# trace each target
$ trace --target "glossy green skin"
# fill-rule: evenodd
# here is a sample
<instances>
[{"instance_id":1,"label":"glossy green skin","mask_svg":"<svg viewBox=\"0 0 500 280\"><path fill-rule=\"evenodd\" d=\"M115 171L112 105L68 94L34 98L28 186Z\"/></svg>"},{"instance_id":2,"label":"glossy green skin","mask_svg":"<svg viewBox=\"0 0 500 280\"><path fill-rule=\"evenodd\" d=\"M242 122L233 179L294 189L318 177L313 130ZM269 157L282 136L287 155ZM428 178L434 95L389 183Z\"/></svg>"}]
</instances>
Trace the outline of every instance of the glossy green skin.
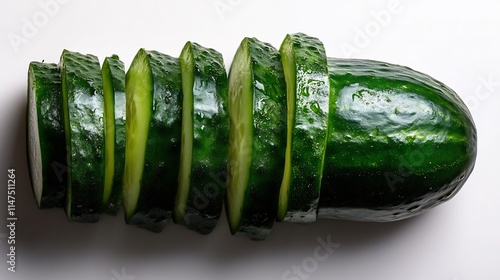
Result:
<instances>
[{"instance_id":1,"label":"glossy green skin","mask_svg":"<svg viewBox=\"0 0 500 280\"><path fill-rule=\"evenodd\" d=\"M472 171L476 156L476 131L471 115L464 104L452 90L428 76L405 67L375 61L329 58L330 82L331 86L328 142L321 193L319 218L327 218L381 222L397 220L414 216L447 200L457 193Z\"/></svg>"},{"instance_id":2,"label":"glossy green skin","mask_svg":"<svg viewBox=\"0 0 500 280\"><path fill-rule=\"evenodd\" d=\"M63 100L64 124L66 136L69 171L68 188L66 198L66 212L70 220L84 222L97 222L102 208L102 200L104 181L104 126L103 122L104 104L102 79L100 65L97 57L64 50L61 57L60 63L63 88Z\"/></svg>"},{"instance_id":3,"label":"glossy green skin","mask_svg":"<svg viewBox=\"0 0 500 280\"><path fill-rule=\"evenodd\" d=\"M228 81L223 59L220 53L212 49L205 48L195 43L189 43L194 65L194 71L193 100L194 104L193 119L193 133L192 166L190 188L183 222L189 228L203 234L208 234L214 229L221 214L226 184L221 179L221 174L226 174L227 164L227 143L229 135L228 94Z\"/></svg>"},{"instance_id":4,"label":"glossy green skin","mask_svg":"<svg viewBox=\"0 0 500 280\"><path fill-rule=\"evenodd\" d=\"M288 195L288 205L286 215L282 217L284 221L305 223L316 221L323 167L323 161L325 153L328 123L329 82L328 75L327 56L323 45L319 39L300 33L288 35L293 42L293 49L295 60L296 89L295 110L292 138L290 187Z\"/></svg>"},{"instance_id":5,"label":"glossy green skin","mask_svg":"<svg viewBox=\"0 0 500 280\"><path fill-rule=\"evenodd\" d=\"M286 87L279 52L268 43L261 42L254 38L246 38L239 48L248 48L252 63L253 87L250 91L253 95L251 107L253 108L253 138L252 155L248 184L246 189L244 203L239 227L233 234L245 236L255 240L265 239L269 234L276 218L281 178L284 167L286 140Z\"/></svg>"},{"instance_id":6,"label":"glossy green skin","mask_svg":"<svg viewBox=\"0 0 500 280\"><path fill-rule=\"evenodd\" d=\"M43 188L41 198L38 204L38 208L62 207L64 204L64 199L67 182L66 142L63 125L61 105L62 101L60 68L55 64L44 63L36 62L31 62L29 66L28 79L28 99L36 102L36 112L28 111L27 121L30 119L29 114L36 113L38 120L38 124L32 124L28 123L27 126L36 125L38 129L41 153ZM34 181L34 169L30 166L35 163L28 151L28 159L30 167L30 177ZM28 144L35 135L31 135L31 130L27 129Z\"/></svg>"},{"instance_id":7,"label":"glossy green skin","mask_svg":"<svg viewBox=\"0 0 500 280\"><path fill-rule=\"evenodd\" d=\"M122 204L122 197L125 156L125 136L126 114L125 78L125 68L123 62L115 55L104 59L107 66L103 71L108 71L111 78L111 82L114 93L112 97L114 108L114 118L110 118L110 120L114 120L115 126L115 134L112 136L115 140L115 147L114 151L115 159L115 170L113 188L109 199L104 207L109 214L116 214Z\"/></svg>"},{"instance_id":8,"label":"glossy green skin","mask_svg":"<svg viewBox=\"0 0 500 280\"><path fill-rule=\"evenodd\" d=\"M140 192L135 213L128 219L128 223L155 232L161 231L167 222L174 208L174 203L177 186L177 178L179 169L182 105L182 91L180 65L178 59L155 51L146 51L148 56L154 85L153 100L151 105L152 113L146 147L145 162Z\"/></svg>"}]
</instances>

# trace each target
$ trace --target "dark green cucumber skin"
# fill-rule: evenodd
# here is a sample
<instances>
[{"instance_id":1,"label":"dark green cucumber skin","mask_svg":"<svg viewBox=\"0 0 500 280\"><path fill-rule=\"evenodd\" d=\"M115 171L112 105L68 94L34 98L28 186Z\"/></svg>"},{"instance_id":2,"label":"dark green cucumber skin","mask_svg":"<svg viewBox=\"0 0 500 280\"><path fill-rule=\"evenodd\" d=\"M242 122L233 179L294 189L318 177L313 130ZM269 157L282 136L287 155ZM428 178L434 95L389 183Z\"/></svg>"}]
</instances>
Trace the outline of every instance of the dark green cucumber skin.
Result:
<instances>
[{"instance_id":1,"label":"dark green cucumber skin","mask_svg":"<svg viewBox=\"0 0 500 280\"><path fill-rule=\"evenodd\" d=\"M320 40L302 33L290 34L294 44L297 80L296 85L296 113L300 110L307 111L314 111L308 114L308 118L299 118L297 113L294 121L291 162L291 176L287 211L284 221L305 223L316 221L320 192L323 167L323 161L325 154L328 124L329 96L329 87L327 57L324 47Z\"/></svg>"},{"instance_id":2,"label":"dark green cucumber skin","mask_svg":"<svg viewBox=\"0 0 500 280\"><path fill-rule=\"evenodd\" d=\"M41 208L62 207L64 203L65 192L67 184L67 176L66 141L64 131L61 107L62 99L60 70L57 64L53 64L37 62L31 62L29 66L29 75L28 86L33 89L28 89L28 93L32 93L36 90L36 99L39 136L42 160L42 167L43 189L41 199L37 207ZM31 133L29 129L27 129L28 144L30 138L34 137ZM28 155L29 167L32 160Z\"/></svg>"},{"instance_id":3,"label":"dark green cucumber skin","mask_svg":"<svg viewBox=\"0 0 500 280\"><path fill-rule=\"evenodd\" d=\"M418 214L447 200L457 193L472 171L475 163L477 149L476 130L470 113L457 94L441 83L428 76L405 67L369 60L341 59L331 58L329 64L331 90L330 99L329 132L320 202L319 217L352 220L383 222L404 219Z\"/></svg>"},{"instance_id":4,"label":"dark green cucumber skin","mask_svg":"<svg viewBox=\"0 0 500 280\"><path fill-rule=\"evenodd\" d=\"M69 169L68 186L71 197L67 195L66 201L68 218L73 221L86 222L97 222L102 208L102 200L104 181L104 126L103 122L104 104L102 78L100 65L97 57L64 50L62 54L60 64L63 82L67 89L67 96L63 96L64 103L63 110L69 123L65 123L68 157Z\"/></svg>"},{"instance_id":5,"label":"dark green cucumber skin","mask_svg":"<svg viewBox=\"0 0 500 280\"><path fill-rule=\"evenodd\" d=\"M193 148L192 169L190 187L184 220L184 224L189 228L203 234L208 234L214 229L221 214L226 184L220 182L219 175L227 173L227 144L229 136L228 89L228 81L223 59L221 54L212 49L205 48L195 43L191 43L191 49L194 59L194 75L193 98L194 105L193 130Z\"/></svg>"},{"instance_id":6,"label":"dark green cucumber skin","mask_svg":"<svg viewBox=\"0 0 500 280\"><path fill-rule=\"evenodd\" d=\"M149 59L149 64L153 78L152 107L152 112L146 147L145 161L140 192L135 213L129 218L128 223L155 232L161 231L164 227L174 208L175 195L177 190L177 178L179 171L182 105L182 85L179 59L154 51L146 51Z\"/></svg>"},{"instance_id":7,"label":"dark green cucumber skin","mask_svg":"<svg viewBox=\"0 0 500 280\"><path fill-rule=\"evenodd\" d=\"M265 239L269 234L276 219L278 206L279 192L284 167L286 140L286 86L279 51L269 44L260 41L254 38L248 38L239 46L248 48L251 57L253 80L253 121L254 127L253 136L252 159L249 174L248 186L246 191L239 230L233 234L249 237L255 240ZM270 109L266 110L258 110L262 106Z\"/></svg>"},{"instance_id":8,"label":"dark green cucumber skin","mask_svg":"<svg viewBox=\"0 0 500 280\"><path fill-rule=\"evenodd\" d=\"M122 205L123 179L125 156L125 135L126 113L125 79L125 69L124 64L117 55L105 58L109 66L110 76L112 79L112 85L114 93L113 98L114 110L115 132L114 138L115 140L115 171L113 187L110 197L104 208L107 213L115 215Z\"/></svg>"}]
</instances>

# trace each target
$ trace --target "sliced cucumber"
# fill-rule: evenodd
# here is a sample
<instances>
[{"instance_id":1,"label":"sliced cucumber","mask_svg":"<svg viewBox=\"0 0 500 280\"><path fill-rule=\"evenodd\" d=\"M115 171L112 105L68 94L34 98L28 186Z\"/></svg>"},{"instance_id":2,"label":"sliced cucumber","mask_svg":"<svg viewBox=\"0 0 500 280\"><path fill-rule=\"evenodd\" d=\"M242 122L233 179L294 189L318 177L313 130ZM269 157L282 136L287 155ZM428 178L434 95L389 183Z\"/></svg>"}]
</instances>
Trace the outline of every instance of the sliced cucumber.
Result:
<instances>
[{"instance_id":1,"label":"sliced cucumber","mask_svg":"<svg viewBox=\"0 0 500 280\"><path fill-rule=\"evenodd\" d=\"M103 87L100 64L97 57L64 50L60 62L63 99L64 125L67 146L68 170L68 186L66 196L66 212L69 219L73 221L88 222L97 222L102 208L102 198L104 186L104 125L103 121L104 109Z\"/></svg>"},{"instance_id":2,"label":"sliced cucumber","mask_svg":"<svg viewBox=\"0 0 500 280\"><path fill-rule=\"evenodd\" d=\"M162 230L172 212L177 188L177 178L179 171L182 104L182 92L180 67L178 59L169 56L155 51L147 51L141 48L135 57L126 75L126 138L123 201L126 222L152 231L158 232Z\"/></svg>"},{"instance_id":3,"label":"sliced cucumber","mask_svg":"<svg viewBox=\"0 0 500 280\"><path fill-rule=\"evenodd\" d=\"M125 149L125 121L126 117L125 82L125 76L124 65L117 55L105 58L102 68L103 85L105 109L104 113L105 135L105 172L103 200L103 206L105 211L111 214L116 214L119 208L122 204L123 174Z\"/></svg>"},{"instance_id":4,"label":"sliced cucumber","mask_svg":"<svg viewBox=\"0 0 500 280\"><path fill-rule=\"evenodd\" d=\"M182 139L179 178L179 182L174 211L174 222L184 224L189 228L204 234L210 233L214 228L221 213L226 184L219 184L217 178L218 174L227 172L227 144L229 133L228 101L227 99L228 83L222 55L215 50L205 48L195 43L188 42L182 51L180 58L180 62L182 73L183 96Z\"/></svg>"},{"instance_id":5,"label":"sliced cucumber","mask_svg":"<svg viewBox=\"0 0 500 280\"><path fill-rule=\"evenodd\" d=\"M30 174L34 195L39 208L60 207L64 206L64 198L67 181L66 143L62 117L61 106L62 101L60 69L56 64L52 64L36 62L31 62L29 66L28 75L28 100L27 123L28 157Z\"/></svg>"},{"instance_id":6,"label":"sliced cucumber","mask_svg":"<svg viewBox=\"0 0 500 280\"><path fill-rule=\"evenodd\" d=\"M279 52L269 44L261 42L253 38L245 38L238 49L231 66L229 77L230 139L229 146L229 160L230 168L228 186L226 194L226 210L232 234L244 235L254 239L264 239L269 233L276 218L280 185L284 167L286 143L286 87Z\"/></svg>"},{"instance_id":7,"label":"sliced cucumber","mask_svg":"<svg viewBox=\"0 0 500 280\"><path fill-rule=\"evenodd\" d=\"M318 39L299 33L287 35L280 49L287 87L288 122L286 157L284 174L279 197L279 204L278 221L301 222L312 222L316 220L327 137L328 115L329 85L327 59L323 45Z\"/></svg>"}]
</instances>

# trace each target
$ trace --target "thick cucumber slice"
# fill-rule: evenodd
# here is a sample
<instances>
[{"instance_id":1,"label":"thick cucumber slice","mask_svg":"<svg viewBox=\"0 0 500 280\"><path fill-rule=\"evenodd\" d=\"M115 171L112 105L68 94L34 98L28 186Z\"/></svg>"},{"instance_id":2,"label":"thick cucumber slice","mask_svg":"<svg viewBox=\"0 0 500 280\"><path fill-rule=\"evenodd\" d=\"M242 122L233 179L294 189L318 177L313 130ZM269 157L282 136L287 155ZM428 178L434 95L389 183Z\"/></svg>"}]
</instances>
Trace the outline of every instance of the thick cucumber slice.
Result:
<instances>
[{"instance_id":1,"label":"thick cucumber slice","mask_svg":"<svg viewBox=\"0 0 500 280\"><path fill-rule=\"evenodd\" d=\"M174 222L184 224L189 228L204 234L210 233L214 228L221 213L226 184L218 184L218 174L227 172L227 143L229 135L229 123L227 94L228 90L228 83L222 55L215 50L205 48L195 43L188 42L182 51L180 58L180 62L182 73L183 99L182 138L179 179L179 183L174 210Z\"/></svg>"},{"instance_id":2,"label":"thick cucumber slice","mask_svg":"<svg viewBox=\"0 0 500 280\"><path fill-rule=\"evenodd\" d=\"M288 125L285 170L280 192L279 203L278 221L301 222L311 222L316 221L327 136L328 118L329 83L326 53L322 44L318 39L299 33L287 35L280 49L287 87Z\"/></svg>"},{"instance_id":3,"label":"thick cucumber slice","mask_svg":"<svg viewBox=\"0 0 500 280\"><path fill-rule=\"evenodd\" d=\"M105 135L105 172L103 200L104 211L115 215L122 204L123 174L125 151L125 127L126 111L125 88L125 76L124 65L117 55L105 58L102 68L105 110L104 113Z\"/></svg>"},{"instance_id":4,"label":"thick cucumber slice","mask_svg":"<svg viewBox=\"0 0 500 280\"><path fill-rule=\"evenodd\" d=\"M34 195L39 208L62 207L64 203L64 198L67 181L66 145L63 124L61 106L62 100L60 68L55 64L51 64L36 62L31 62L29 66L28 75L28 100L27 123L28 158L30 173Z\"/></svg>"},{"instance_id":5,"label":"thick cucumber slice","mask_svg":"<svg viewBox=\"0 0 500 280\"><path fill-rule=\"evenodd\" d=\"M182 92L180 67L178 59L169 56L155 51L147 51L141 48L135 57L126 75L126 138L123 201L126 222L153 231L158 232L162 230L173 210L179 169L182 105Z\"/></svg>"},{"instance_id":6,"label":"thick cucumber slice","mask_svg":"<svg viewBox=\"0 0 500 280\"><path fill-rule=\"evenodd\" d=\"M62 83L64 124L67 146L67 154L69 166L68 172L69 176L66 197L66 212L69 220L84 222L97 222L102 208L102 199L104 183L104 125L103 121L104 111L104 103L101 70L97 57L64 50L61 57L60 63Z\"/></svg>"},{"instance_id":7,"label":"thick cucumber slice","mask_svg":"<svg viewBox=\"0 0 500 280\"><path fill-rule=\"evenodd\" d=\"M331 89L328 145L318 214L319 218L328 218L382 222L403 219L416 215L449 199L460 189L472 171L476 156L476 130L470 113L455 92L433 78L405 67L375 61L351 59L329 59Z\"/></svg>"},{"instance_id":8,"label":"thick cucumber slice","mask_svg":"<svg viewBox=\"0 0 500 280\"><path fill-rule=\"evenodd\" d=\"M229 148L229 159L230 169L226 194L226 210L232 234L244 235L254 239L264 239L269 233L276 218L280 185L284 167L286 143L286 87L279 52L269 44L263 43L253 38L245 38L238 49L231 66L229 78L230 137Z\"/></svg>"}]
</instances>

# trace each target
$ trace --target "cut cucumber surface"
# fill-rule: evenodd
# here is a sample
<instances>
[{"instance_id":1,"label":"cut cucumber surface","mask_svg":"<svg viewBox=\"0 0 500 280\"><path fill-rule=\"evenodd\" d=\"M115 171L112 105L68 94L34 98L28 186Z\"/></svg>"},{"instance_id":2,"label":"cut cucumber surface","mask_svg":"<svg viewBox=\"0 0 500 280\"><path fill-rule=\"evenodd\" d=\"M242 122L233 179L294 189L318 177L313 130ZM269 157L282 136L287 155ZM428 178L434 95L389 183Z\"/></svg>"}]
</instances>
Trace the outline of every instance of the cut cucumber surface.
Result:
<instances>
[{"instance_id":1,"label":"cut cucumber surface","mask_svg":"<svg viewBox=\"0 0 500 280\"><path fill-rule=\"evenodd\" d=\"M322 218L384 222L411 217L447 200L458 191L472 171L476 156L476 130L469 111L454 91L430 77L406 67L377 61L331 58L329 64L331 89L328 143L318 216Z\"/></svg>"},{"instance_id":2,"label":"cut cucumber surface","mask_svg":"<svg viewBox=\"0 0 500 280\"><path fill-rule=\"evenodd\" d=\"M64 204L64 199L67 182L66 142L63 124L61 107L62 101L60 68L55 64L35 62L31 62L29 66L28 75L28 100L27 123L28 157L30 176L34 194L37 204L39 208L62 207Z\"/></svg>"},{"instance_id":3,"label":"cut cucumber surface","mask_svg":"<svg viewBox=\"0 0 500 280\"><path fill-rule=\"evenodd\" d=\"M226 210L232 234L243 235L256 240L266 238L270 232L277 214L279 191L284 165L286 142L286 87L279 52L269 44L261 42L254 38L245 38L239 47L232 63L229 75L229 112L230 116L229 169L228 188L226 192Z\"/></svg>"},{"instance_id":4,"label":"cut cucumber surface","mask_svg":"<svg viewBox=\"0 0 500 280\"><path fill-rule=\"evenodd\" d=\"M104 102L101 69L97 57L64 50L60 62L63 99L64 125L67 147L68 175L68 186L66 194L66 212L69 219L73 221L88 222L96 222L102 209L102 200L104 185L104 125L103 121L104 109Z\"/></svg>"},{"instance_id":5,"label":"cut cucumber surface","mask_svg":"<svg viewBox=\"0 0 500 280\"><path fill-rule=\"evenodd\" d=\"M135 57L126 75L126 140L123 200L126 222L155 232L161 231L165 225L173 210L177 186L177 180L179 169L182 105L182 86L179 60L158 52L141 49Z\"/></svg>"},{"instance_id":6,"label":"cut cucumber surface","mask_svg":"<svg viewBox=\"0 0 500 280\"><path fill-rule=\"evenodd\" d=\"M174 211L174 221L201 233L206 234L213 230L221 214L224 195L226 184L219 178L226 173L227 165L227 143L229 135L229 122L227 93L228 89L228 83L222 55L213 49L205 48L195 43L188 42L181 53L180 62L182 73L183 98L182 135L179 182Z\"/></svg>"},{"instance_id":7,"label":"cut cucumber surface","mask_svg":"<svg viewBox=\"0 0 500 280\"><path fill-rule=\"evenodd\" d=\"M105 58L102 68L105 111L104 112L105 138L105 174L103 200L103 207L106 212L115 215L122 204L123 174L125 151L125 122L126 118L125 75L124 65L117 55Z\"/></svg>"},{"instance_id":8,"label":"cut cucumber surface","mask_svg":"<svg viewBox=\"0 0 500 280\"><path fill-rule=\"evenodd\" d=\"M318 39L299 33L286 36L280 50L287 87L287 105L288 111L286 156L285 169L280 191L279 202L278 221L301 222L312 222L316 220L320 191L327 137L328 121L329 81L326 54L322 43Z\"/></svg>"}]
</instances>

